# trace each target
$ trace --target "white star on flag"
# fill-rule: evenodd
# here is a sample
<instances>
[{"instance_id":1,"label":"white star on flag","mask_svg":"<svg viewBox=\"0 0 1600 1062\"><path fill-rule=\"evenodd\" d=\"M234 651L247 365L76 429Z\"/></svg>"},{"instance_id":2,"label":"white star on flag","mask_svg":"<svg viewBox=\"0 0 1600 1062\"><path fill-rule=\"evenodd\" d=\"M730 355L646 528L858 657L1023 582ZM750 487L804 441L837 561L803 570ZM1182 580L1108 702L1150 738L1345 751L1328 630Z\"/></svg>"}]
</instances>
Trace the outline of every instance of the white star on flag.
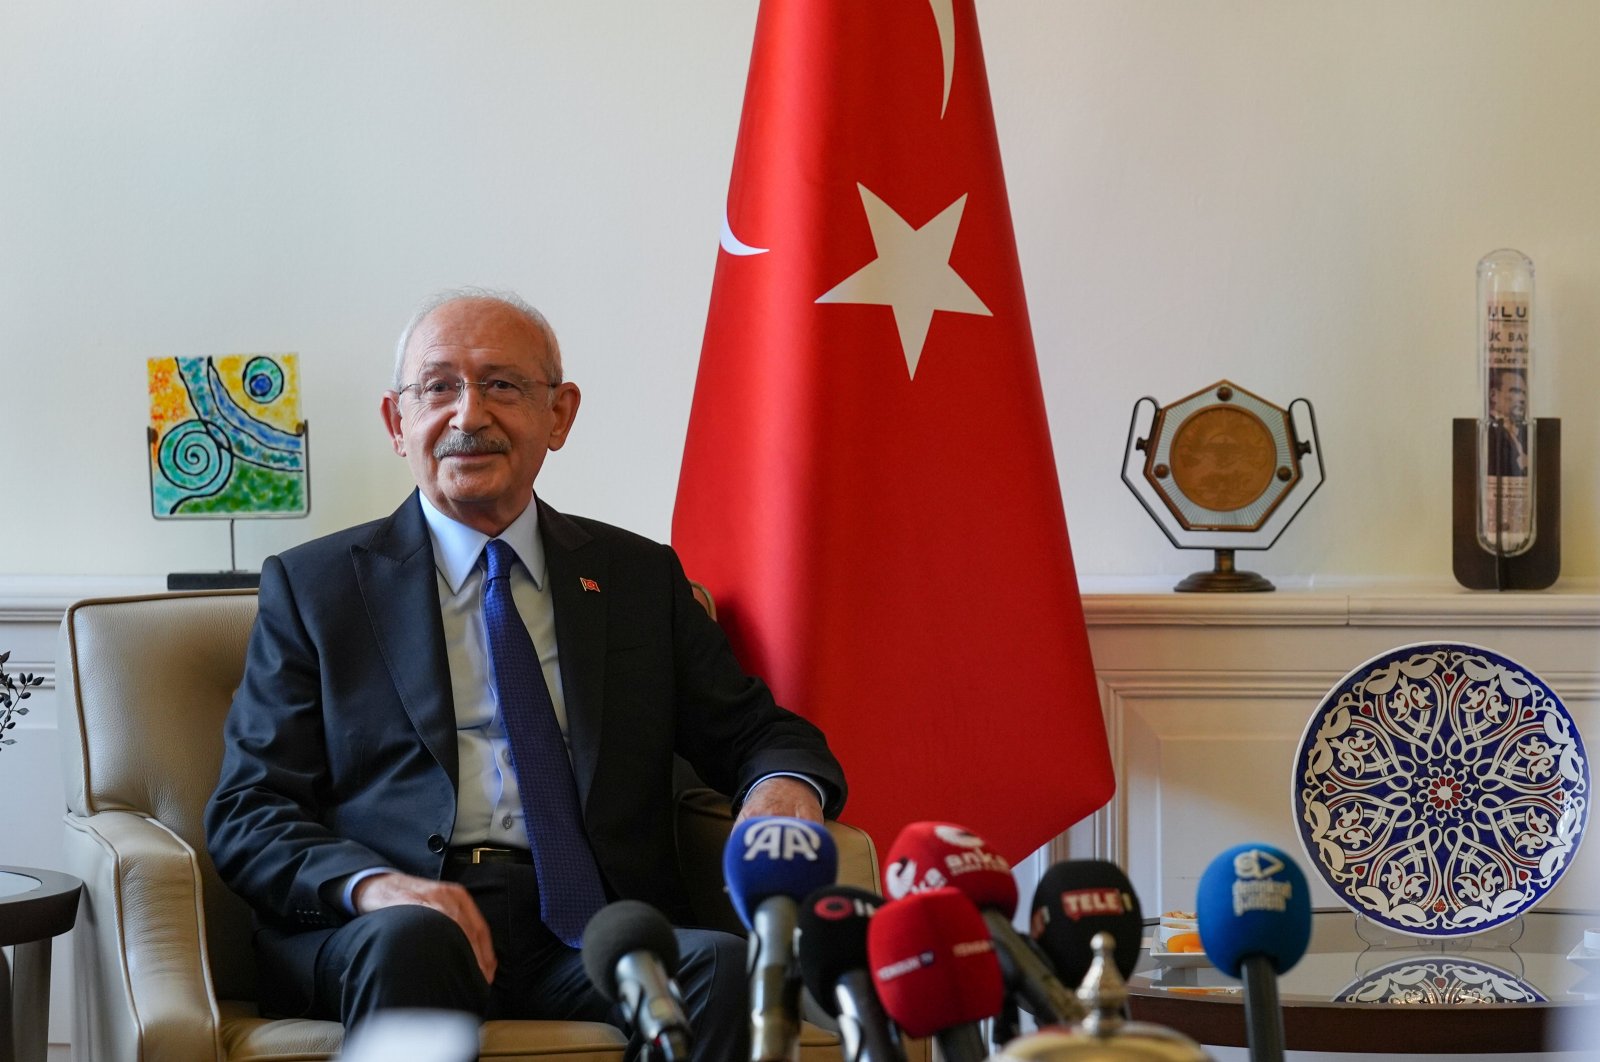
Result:
<instances>
[{"instance_id":1,"label":"white star on flag","mask_svg":"<svg viewBox=\"0 0 1600 1062\"><path fill-rule=\"evenodd\" d=\"M910 375L914 379L934 311L943 311L992 316L986 305L948 263L967 198L964 194L920 228L913 228L892 208L863 185L857 184L878 257L815 300L819 302L891 306Z\"/></svg>"}]
</instances>

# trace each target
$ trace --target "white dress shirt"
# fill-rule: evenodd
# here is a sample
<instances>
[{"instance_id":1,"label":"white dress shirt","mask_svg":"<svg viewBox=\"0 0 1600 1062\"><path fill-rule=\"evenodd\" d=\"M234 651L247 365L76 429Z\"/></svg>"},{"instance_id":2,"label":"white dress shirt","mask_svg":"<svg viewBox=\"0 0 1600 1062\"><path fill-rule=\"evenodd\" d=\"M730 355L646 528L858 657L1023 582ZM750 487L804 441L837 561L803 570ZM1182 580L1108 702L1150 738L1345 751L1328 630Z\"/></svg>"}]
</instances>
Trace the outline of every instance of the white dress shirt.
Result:
<instances>
[{"instance_id":1,"label":"white dress shirt","mask_svg":"<svg viewBox=\"0 0 1600 1062\"><path fill-rule=\"evenodd\" d=\"M506 730L493 679L483 602L486 569L481 556L490 537L439 512L420 491L418 496L431 539L456 725L458 760L458 806L450 846L530 847ZM498 537L511 546L521 563L511 568L512 598L535 646L569 757L571 753L559 665L553 604L535 503L531 503ZM393 868L375 867L349 876L341 890L346 908L354 912L354 889L361 880ZM821 786L806 776L779 772L765 777L789 776L807 781L823 800Z\"/></svg>"},{"instance_id":2,"label":"white dress shirt","mask_svg":"<svg viewBox=\"0 0 1600 1062\"><path fill-rule=\"evenodd\" d=\"M481 558L489 537L440 513L424 496L419 495L434 550L437 585L456 721L458 760L458 806L451 846L489 845L528 848L529 844L509 743L493 677L483 603L485 569ZM553 607L535 504L531 504L498 536L513 549L521 563L512 567L510 576L513 601L533 641L563 738L570 742L558 658Z\"/></svg>"}]
</instances>

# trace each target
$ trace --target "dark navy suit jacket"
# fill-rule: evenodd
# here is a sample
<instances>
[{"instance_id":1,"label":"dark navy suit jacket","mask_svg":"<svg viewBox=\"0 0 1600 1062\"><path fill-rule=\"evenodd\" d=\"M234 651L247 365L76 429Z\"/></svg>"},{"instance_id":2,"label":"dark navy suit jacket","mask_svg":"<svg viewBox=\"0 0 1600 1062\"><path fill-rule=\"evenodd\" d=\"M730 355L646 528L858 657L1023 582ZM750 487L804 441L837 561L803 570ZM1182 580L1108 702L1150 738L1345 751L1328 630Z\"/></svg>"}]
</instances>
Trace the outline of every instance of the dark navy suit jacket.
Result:
<instances>
[{"instance_id":1,"label":"dark navy suit jacket","mask_svg":"<svg viewBox=\"0 0 1600 1062\"><path fill-rule=\"evenodd\" d=\"M336 886L346 875L378 865L437 879L452 831L458 786L456 731L431 542L415 493L392 516L302 545L266 560L243 680L230 709L221 777L205 813L209 850L223 880L252 905L258 916L257 948L269 979L284 975L308 989L317 948L331 930L349 920ZM836 818L846 796L843 774L815 726L776 705L764 683L742 673L720 629L697 604L673 550L607 524L563 515L539 502L575 777L588 835L611 896L646 901L681 923L690 917L674 849L673 752L683 755L709 785L737 798L766 773L793 770L818 780L828 794L825 813Z\"/></svg>"}]
</instances>

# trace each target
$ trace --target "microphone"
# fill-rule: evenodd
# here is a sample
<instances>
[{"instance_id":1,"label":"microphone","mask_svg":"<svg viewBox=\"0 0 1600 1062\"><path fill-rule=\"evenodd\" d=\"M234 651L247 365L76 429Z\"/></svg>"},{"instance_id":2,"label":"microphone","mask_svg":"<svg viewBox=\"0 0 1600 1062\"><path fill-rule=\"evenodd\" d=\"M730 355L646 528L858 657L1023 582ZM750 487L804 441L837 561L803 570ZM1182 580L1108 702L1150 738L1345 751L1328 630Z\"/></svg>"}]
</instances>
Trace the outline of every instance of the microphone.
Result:
<instances>
[{"instance_id":1,"label":"microphone","mask_svg":"<svg viewBox=\"0 0 1600 1062\"><path fill-rule=\"evenodd\" d=\"M868 928L875 911L884 904L881 897L869 891L845 885L834 885L813 891L802 903L798 918L798 956L803 983L822 1009L838 1021L845 1062L905 1062L903 1055L873 984L868 953Z\"/></svg>"},{"instance_id":2,"label":"microphone","mask_svg":"<svg viewBox=\"0 0 1600 1062\"><path fill-rule=\"evenodd\" d=\"M872 974L886 1012L911 1037L936 1036L945 1062L981 1062L987 1055L978 1023L999 1013L1006 995L995 948L981 915L970 899L953 887L920 891L878 909L868 924L868 952Z\"/></svg>"},{"instance_id":3,"label":"microphone","mask_svg":"<svg viewBox=\"0 0 1600 1062\"><path fill-rule=\"evenodd\" d=\"M1287 854L1271 845L1252 843L1228 849L1213 860L1202 875L1197 891L1197 920L1202 943L1209 960L1224 973L1243 980L1249 1051L1252 1062L1281 1062L1284 1056L1284 1031L1276 977L1292 968L1306 951L1311 931L1309 892L1304 874Z\"/></svg>"},{"instance_id":4,"label":"microphone","mask_svg":"<svg viewBox=\"0 0 1600 1062\"><path fill-rule=\"evenodd\" d=\"M620 900L599 910L585 928L582 940L582 960L590 980L605 999L622 1005L626 1019L643 1041L666 1062L687 1062L692 1035L675 985L670 978L679 964L679 952L673 929L664 916L650 905L634 900Z\"/></svg>"},{"instance_id":5,"label":"microphone","mask_svg":"<svg viewBox=\"0 0 1600 1062\"><path fill-rule=\"evenodd\" d=\"M1010 923L1018 904L1018 890L1008 861L988 850L983 840L959 825L939 822L915 822L903 828L889 851L889 864L885 876L891 897L913 895L922 890L948 885L959 890L977 906L995 944L1006 988L1044 1024L1065 1024L1080 1019L1085 1012L1073 992L1064 985L1031 941L1020 935Z\"/></svg>"},{"instance_id":6,"label":"microphone","mask_svg":"<svg viewBox=\"0 0 1600 1062\"><path fill-rule=\"evenodd\" d=\"M724 850L723 870L735 911L750 932L748 968L751 999L752 1062L783 1062L793 1056L799 1037L799 980L794 951L798 901L816 889L834 882L837 876L837 847L823 826L797 818L769 816L751 818L735 827Z\"/></svg>"},{"instance_id":7,"label":"microphone","mask_svg":"<svg viewBox=\"0 0 1600 1062\"><path fill-rule=\"evenodd\" d=\"M1040 946L1063 981L1071 986L1081 984L1095 956L1091 941L1097 933L1106 932L1113 938L1115 963L1123 978L1131 976L1139 958L1143 925L1141 906L1128 877L1115 864L1101 860L1075 860L1058 863L1047 870L1036 887L1031 906L1030 935Z\"/></svg>"}]
</instances>

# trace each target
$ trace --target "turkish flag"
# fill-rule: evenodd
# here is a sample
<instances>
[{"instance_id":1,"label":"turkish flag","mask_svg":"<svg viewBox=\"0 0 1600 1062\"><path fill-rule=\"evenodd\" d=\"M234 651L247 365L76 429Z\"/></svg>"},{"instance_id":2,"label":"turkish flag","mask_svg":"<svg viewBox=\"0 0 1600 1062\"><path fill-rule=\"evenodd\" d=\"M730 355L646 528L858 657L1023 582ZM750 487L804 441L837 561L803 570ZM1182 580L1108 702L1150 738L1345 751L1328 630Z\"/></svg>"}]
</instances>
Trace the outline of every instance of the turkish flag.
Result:
<instances>
[{"instance_id":1,"label":"turkish flag","mask_svg":"<svg viewBox=\"0 0 1600 1062\"><path fill-rule=\"evenodd\" d=\"M907 821L938 819L964 824L1016 861L1106 802L1115 788L1032 343L972 0L762 0L673 523L673 541L692 577L707 584L744 667L767 678L780 702L820 725L852 784L846 819L869 830L881 851Z\"/></svg>"}]
</instances>

